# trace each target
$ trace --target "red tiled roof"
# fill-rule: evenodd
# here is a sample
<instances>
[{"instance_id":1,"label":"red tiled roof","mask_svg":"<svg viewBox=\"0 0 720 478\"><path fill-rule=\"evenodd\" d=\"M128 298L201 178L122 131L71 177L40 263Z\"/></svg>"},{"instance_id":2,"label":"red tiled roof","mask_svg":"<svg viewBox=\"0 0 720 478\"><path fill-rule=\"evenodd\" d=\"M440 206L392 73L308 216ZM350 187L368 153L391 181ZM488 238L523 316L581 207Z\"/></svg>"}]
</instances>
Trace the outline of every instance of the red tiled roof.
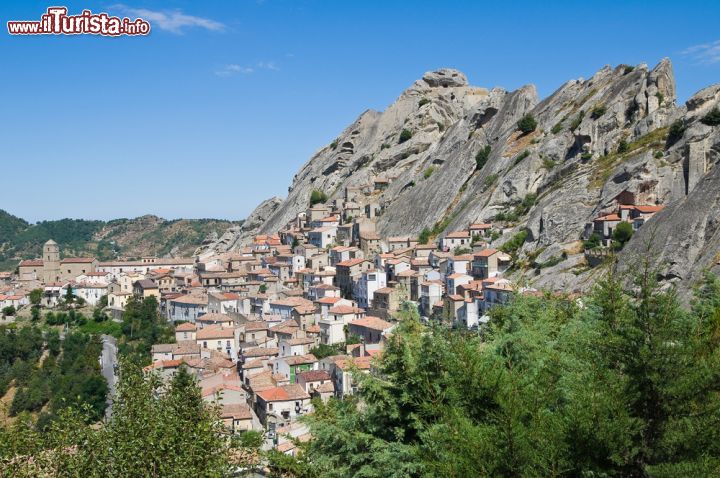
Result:
<instances>
[{"instance_id":1,"label":"red tiled roof","mask_svg":"<svg viewBox=\"0 0 720 478\"><path fill-rule=\"evenodd\" d=\"M607 214L609 215L601 216L595 219L595 221L619 221L622 219L616 214Z\"/></svg>"},{"instance_id":2,"label":"red tiled roof","mask_svg":"<svg viewBox=\"0 0 720 478\"><path fill-rule=\"evenodd\" d=\"M454 231L446 234L445 238L451 238L449 239L460 238L468 238L470 235L469 231Z\"/></svg>"},{"instance_id":3,"label":"red tiled roof","mask_svg":"<svg viewBox=\"0 0 720 478\"><path fill-rule=\"evenodd\" d=\"M310 398L309 396L302 387L296 384L295 384L271 388L257 392L257 396L261 397L265 402L282 401L287 401L301 399L306 399Z\"/></svg>"},{"instance_id":4,"label":"red tiled roof","mask_svg":"<svg viewBox=\"0 0 720 478\"><path fill-rule=\"evenodd\" d=\"M474 253L473 256L476 257L488 257L493 255L498 252L500 252L496 249L489 248L491 249L487 249Z\"/></svg>"},{"instance_id":5,"label":"red tiled roof","mask_svg":"<svg viewBox=\"0 0 720 478\"><path fill-rule=\"evenodd\" d=\"M351 325L381 331L385 330L393 326L393 324L389 322L383 320L378 317L370 316L363 318L352 321L348 324Z\"/></svg>"},{"instance_id":6,"label":"red tiled roof","mask_svg":"<svg viewBox=\"0 0 720 478\"><path fill-rule=\"evenodd\" d=\"M336 266L346 267L350 267L356 265L357 265L363 262L366 262L366 259L356 258L355 259L351 259L337 263Z\"/></svg>"}]
</instances>

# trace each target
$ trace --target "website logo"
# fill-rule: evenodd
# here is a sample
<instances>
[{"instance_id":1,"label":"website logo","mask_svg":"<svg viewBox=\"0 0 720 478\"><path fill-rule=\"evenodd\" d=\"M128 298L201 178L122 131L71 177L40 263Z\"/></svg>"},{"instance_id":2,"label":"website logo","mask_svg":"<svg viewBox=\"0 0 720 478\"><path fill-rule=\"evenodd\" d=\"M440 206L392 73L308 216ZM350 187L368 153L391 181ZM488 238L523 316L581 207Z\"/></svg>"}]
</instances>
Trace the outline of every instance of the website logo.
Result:
<instances>
[{"instance_id":1,"label":"website logo","mask_svg":"<svg viewBox=\"0 0 720 478\"><path fill-rule=\"evenodd\" d=\"M132 20L126 17L122 18L102 13L95 14L88 10L83 10L79 15L68 15L67 7L48 7L46 14L42 15L39 21L7 21L8 33L12 35L73 35L86 34L108 36L123 36L148 35L151 30L150 23L142 18Z\"/></svg>"}]
</instances>

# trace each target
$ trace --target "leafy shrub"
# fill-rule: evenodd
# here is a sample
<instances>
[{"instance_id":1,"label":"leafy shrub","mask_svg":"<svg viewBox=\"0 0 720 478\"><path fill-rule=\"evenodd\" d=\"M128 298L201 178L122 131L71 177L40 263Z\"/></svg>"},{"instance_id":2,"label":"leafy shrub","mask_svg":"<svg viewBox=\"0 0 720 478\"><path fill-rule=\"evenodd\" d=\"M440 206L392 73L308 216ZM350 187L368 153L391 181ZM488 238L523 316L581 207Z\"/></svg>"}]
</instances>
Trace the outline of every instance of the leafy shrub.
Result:
<instances>
[{"instance_id":1,"label":"leafy shrub","mask_svg":"<svg viewBox=\"0 0 720 478\"><path fill-rule=\"evenodd\" d=\"M583 249L588 250L595 249L601 245L602 238L597 232L593 232L593 233L587 240L583 242Z\"/></svg>"},{"instance_id":2,"label":"leafy shrub","mask_svg":"<svg viewBox=\"0 0 720 478\"><path fill-rule=\"evenodd\" d=\"M683 137L684 134L687 127L683 120L678 120L673 122L668 132L667 142L667 146L670 146L674 144Z\"/></svg>"},{"instance_id":3,"label":"leafy shrub","mask_svg":"<svg viewBox=\"0 0 720 478\"><path fill-rule=\"evenodd\" d=\"M563 127L563 122L561 121L556 124L555 124L551 130L552 135L553 134L557 134L562 131Z\"/></svg>"},{"instance_id":4,"label":"leafy shrub","mask_svg":"<svg viewBox=\"0 0 720 478\"><path fill-rule=\"evenodd\" d=\"M548 158L543 158L542 163L543 168L549 171L555 167L557 163L553 160Z\"/></svg>"},{"instance_id":5,"label":"leafy shrub","mask_svg":"<svg viewBox=\"0 0 720 478\"><path fill-rule=\"evenodd\" d=\"M399 137L399 144L401 144L407 141L412 138L413 135L411 131L407 129L403 129Z\"/></svg>"},{"instance_id":6,"label":"leafy shrub","mask_svg":"<svg viewBox=\"0 0 720 478\"><path fill-rule=\"evenodd\" d=\"M663 151L657 151L654 155L655 160L656 159L660 159L663 158L664 155Z\"/></svg>"},{"instance_id":7,"label":"leafy shrub","mask_svg":"<svg viewBox=\"0 0 720 478\"><path fill-rule=\"evenodd\" d=\"M338 140L336 139L330 144L331 149L335 150L337 148L338 144Z\"/></svg>"},{"instance_id":8,"label":"leafy shrub","mask_svg":"<svg viewBox=\"0 0 720 478\"><path fill-rule=\"evenodd\" d=\"M384 143L381 145L381 150L388 149L392 146L388 145L390 144Z\"/></svg>"},{"instance_id":9,"label":"leafy shrub","mask_svg":"<svg viewBox=\"0 0 720 478\"><path fill-rule=\"evenodd\" d=\"M517 123L518 128L523 134L527 134L532 132L536 130L537 126L537 122L533 116L529 114L524 115Z\"/></svg>"},{"instance_id":10,"label":"leafy shrub","mask_svg":"<svg viewBox=\"0 0 720 478\"><path fill-rule=\"evenodd\" d=\"M421 232L419 236L419 243L422 244L427 244L429 241L429 237L430 239L431 232L428 228L424 228Z\"/></svg>"},{"instance_id":11,"label":"leafy shrub","mask_svg":"<svg viewBox=\"0 0 720 478\"><path fill-rule=\"evenodd\" d=\"M714 107L710 112L701 119L702 123L709 126L716 126L720 125L720 110L718 107Z\"/></svg>"},{"instance_id":12,"label":"leafy shrub","mask_svg":"<svg viewBox=\"0 0 720 478\"><path fill-rule=\"evenodd\" d=\"M489 158L490 152L491 154L491 149L490 145L487 145L479 150L475 157L476 165L476 170L481 170L484 166Z\"/></svg>"},{"instance_id":13,"label":"leafy shrub","mask_svg":"<svg viewBox=\"0 0 720 478\"><path fill-rule=\"evenodd\" d=\"M656 95L655 95L658 100L660 106L662 106L662 105L664 101L664 96L661 92L657 92Z\"/></svg>"},{"instance_id":14,"label":"leafy shrub","mask_svg":"<svg viewBox=\"0 0 720 478\"><path fill-rule=\"evenodd\" d=\"M516 234L508 241L502 245L500 249L504 252L508 254L515 254L522 246L525 242L528 236L528 231L524 230Z\"/></svg>"},{"instance_id":15,"label":"leafy shrub","mask_svg":"<svg viewBox=\"0 0 720 478\"><path fill-rule=\"evenodd\" d=\"M628 74L632 72L635 68L635 67L630 65L626 65L623 72L624 74Z\"/></svg>"},{"instance_id":16,"label":"leafy shrub","mask_svg":"<svg viewBox=\"0 0 720 478\"><path fill-rule=\"evenodd\" d=\"M630 240L634 232L631 224L623 221L618 224L613 232L613 240L615 244L615 248L618 250L622 249L626 243Z\"/></svg>"},{"instance_id":17,"label":"leafy shrub","mask_svg":"<svg viewBox=\"0 0 720 478\"><path fill-rule=\"evenodd\" d=\"M627 152L629 149L629 144L624 139L619 142L619 143L617 151L620 154Z\"/></svg>"},{"instance_id":18,"label":"leafy shrub","mask_svg":"<svg viewBox=\"0 0 720 478\"><path fill-rule=\"evenodd\" d=\"M431 102L430 101L430 100L426 98L422 98L418 103L418 107L421 107Z\"/></svg>"},{"instance_id":19,"label":"leafy shrub","mask_svg":"<svg viewBox=\"0 0 720 478\"><path fill-rule=\"evenodd\" d=\"M530 155L530 151L528 150L524 150L524 151L517 155L513 160L513 166L517 165L517 164Z\"/></svg>"},{"instance_id":20,"label":"leafy shrub","mask_svg":"<svg viewBox=\"0 0 720 478\"><path fill-rule=\"evenodd\" d=\"M488 188L492 186L496 182L498 178L498 174L491 174L484 179L483 184L485 188Z\"/></svg>"},{"instance_id":21,"label":"leafy shrub","mask_svg":"<svg viewBox=\"0 0 720 478\"><path fill-rule=\"evenodd\" d=\"M592 109L590 117L594 120L595 120L599 118L606 113L607 109L606 106L602 105L597 105Z\"/></svg>"},{"instance_id":22,"label":"leafy shrub","mask_svg":"<svg viewBox=\"0 0 720 478\"><path fill-rule=\"evenodd\" d=\"M429 166L424 172L423 175L424 179L428 179L431 176L435 169L433 166Z\"/></svg>"},{"instance_id":23,"label":"leafy shrub","mask_svg":"<svg viewBox=\"0 0 720 478\"><path fill-rule=\"evenodd\" d=\"M586 161L590 160L593 156L592 153L588 152L585 152L581 154L581 160Z\"/></svg>"},{"instance_id":24,"label":"leafy shrub","mask_svg":"<svg viewBox=\"0 0 720 478\"><path fill-rule=\"evenodd\" d=\"M324 203L328 198L327 194L321 191L317 190L313 190L311 193L310 198L310 205L313 206L319 203Z\"/></svg>"}]
</instances>

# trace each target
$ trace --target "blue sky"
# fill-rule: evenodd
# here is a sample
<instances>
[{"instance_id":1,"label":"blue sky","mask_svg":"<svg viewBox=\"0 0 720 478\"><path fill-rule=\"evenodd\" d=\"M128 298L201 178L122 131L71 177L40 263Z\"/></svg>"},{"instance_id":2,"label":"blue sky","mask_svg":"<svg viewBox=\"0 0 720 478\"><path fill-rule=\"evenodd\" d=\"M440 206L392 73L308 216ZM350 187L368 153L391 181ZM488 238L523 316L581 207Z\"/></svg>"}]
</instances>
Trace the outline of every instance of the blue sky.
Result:
<instances>
[{"instance_id":1,"label":"blue sky","mask_svg":"<svg viewBox=\"0 0 720 478\"><path fill-rule=\"evenodd\" d=\"M167 218L196 217L244 218L262 198L284 196L296 169L367 108L383 109L425 71L446 66L461 69L473 85L513 89L532 82L544 98L570 78L588 77L605 64L648 62L651 66L667 55L674 63L680 101L701 88L720 81L720 2L617 1L533 2L237 0L179 1L130 0L50 2L4 0L0 6L0 100L0 208L32 221L68 217L108 219L153 213ZM35 20L54 4L66 5L72 15L86 9L149 19L154 30L148 37L30 36L10 37L4 24L9 20Z\"/></svg>"}]
</instances>

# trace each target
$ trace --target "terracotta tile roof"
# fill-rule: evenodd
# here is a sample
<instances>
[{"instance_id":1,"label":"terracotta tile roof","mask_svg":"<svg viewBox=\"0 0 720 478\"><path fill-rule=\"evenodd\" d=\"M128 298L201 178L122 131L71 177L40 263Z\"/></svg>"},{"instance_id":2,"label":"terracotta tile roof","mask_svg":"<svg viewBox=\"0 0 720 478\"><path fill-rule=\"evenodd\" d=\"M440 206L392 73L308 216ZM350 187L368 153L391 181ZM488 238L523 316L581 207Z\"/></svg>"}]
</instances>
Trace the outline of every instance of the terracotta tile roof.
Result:
<instances>
[{"instance_id":1,"label":"terracotta tile roof","mask_svg":"<svg viewBox=\"0 0 720 478\"><path fill-rule=\"evenodd\" d=\"M308 371L297 373L296 376L297 379L302 379L305 383L310 382L331 380L329 373L325 370L311 370L313 371Z\"/></svg>"},{"instance_id":2,"label":"terracotta tile roof","mask_svg":"<svg viewBox=\"0 0 720 478\"><path fill-rule=\"evenodd\" d=\"M338 314L343 315L348 314L361 313L365 310L358 308L350 306L340 305L338 306L334 306L327 311L332 314Z\"/></svg>"},{"instance_id":3,"label":"terracotta tile roof","mask_svg":"<svg viewBox=\"0 0 720 478\"><path fill-rule=\"evenodd\" d=\"M320 393L334 393L335 389L334 383L332 381L328 381L316 387L315 390Z\"/></svg>"},{"instance_id":4,"label":"terracotta tile roof","mask_svg":"<svg viewBox=\"0 0 720 478\"><path fill-rule=\"evenodd\" d=\"M294 338L282 341L286 343L291 346L300 345L306 345L315 343L314 339L309 338L305 337L301 337L297 338Z\"/></svg>"},{"instance_id":5,"label":"terracotta tile roof","mask_svg":"<svg viewBox=\"0 0 720 478\"><path fill-rule=\"evenodd\" d=\"M195 295L186 295L170 300L175 303L195 305L208 305L208 299L206 295L201 296Z\"/></svg>"},{"instance_id":6,"label":"terracotta tile roof","mask_svg":"<svg viewBox=\"0 0 720 478\"><path fill-rule=\"evenodd\" d=\"M454 231L446 234L445 238L452 239L469 238L470 236L470 232L468 231Z\"/></svg>"},{"instance_id":7,"label":"terracotta tile roof","mask_svg":"<svg viewBox=\"0 0 720 478\"><path fill-rule=\"evenodd\" d=\"M62 263L91 263L95 261L97 259L91 258L66 258L59 261Z\"/></svg>"},{"instance_id":8,"label":"terracotta tile roof","mask_svg":"<svg viewBox=\"0 0 720 478\"><path fill-rule=\"evenodd\" d=\"M273 348L255 347L257 348L248 349L241 354L246 358L250 358L278 355L280 350L277 348Z\"/></svg>"},{"instance_id":9,"label":"terracotta tile roof","mask_svg":"<svg viewBox=\"0 0 720 478\"><path fill-rule=\"evenodd\" d=\"M337 263L336 266L343 267L351 267L360 264L364 262L370 262L365 259L357 258L353 259L351 259Z\"/></svg>"},{"instance_id":10,"label":"terracotta tile roof","mask_svg":"<svg viewBox=\"0 0 720 478\"><path fill-rule=\"evenodd\" d=\"M24 260L20 262L19 266L22 267L39 267L43 266L44 262L41 260Z\"/></svg>"},{"instance_id":11,"label":"terracotta tile roof","mask_svg":"<svg viewBox=\"0 0 720 478\"><path fill-rule=\"evenodd\" d=\"M195 324L191 323L184 323L179 325L175 328L176 332L194 331L197 329L196 328Z\"/></svg>"},{"instance_id":12,"label":"terracotta tile roof","mask_svg":"<svg viewBox=\"0 0 720 478\"><path fill-rule=\"evenodd\" d=\"M211 339L226 338L234 338L234 332L235 328L227 327L223 327L219 325L211 325L197 331L196 336L197 340Z\"/></svg>"},{"instance_id":13,"label":"terracotta tile roof","mask_svg":"<svg viewBox=\"0 0 720 478\"><path fill-rule=\"evenodd\" d=\"M367 317L355 320L349 323L350 326L364 327L365 328L379 331L383 331L392 327L393 324L377 317L371 316L367 316Z\"/></svg>"},{"instance_id":14,"label":"terracotta tile roof","mask_svg":"<svg viewBox=\"0 0 720 478\"><path fill-rule=\"evenodd\" d=\"M365 357L361 357L346 359L342 359L335 362L336 366L342 370L346 370L350 369L354 366L361 370L369 370L371 367L371 361L372 357L368 356L363 356Z\"/></svg>"},{"instance_id":15,"label":"terracotta tile roof","mask_svg":"<svg viewBox=\"0 0 720 478\"><path fill-rule=\"evenodd\" d=\"M343 299L336 297L323 297L321 298L316 300L317 303L324 304L334 304Z\"/></svg>"},{"instance_id":16,"label":"terracotta tile roof","mask_svg":"<svg viewBox=\"0 0 720 478\"><path fill-rule=\"evenodd\" d=\"M453 256L450 258L454 261L468 261L472 260L473 255L471 254L466 254L462 255Z\"/></svg>"},{"instance_id":17,"label":"terracotta tile roof","mask_svg":"<svg viewBox=\"0 0 720 478\"><path fill-rule=\"evenodd\" d=\"M254 321L250 322L246 322L244 325L244 328L246 332L255 331L267 330L270 326L267 322L261 321Z\"/></svg>"},{"instance_id":18,"label":"terracotta tile roof","mask_svg":"<svg viewBox=\"0 0 720 478\"><path fill-rule=\"evenodd\" d=\"M197 322L232 322L233 320L229 315L220 313L208 313L201 316L196 319Z\"/></svg>"},{"instance_id":19,"label":"terracotta tile roof","mask_svg":"<svg viewBox=\"0 0 720 478\"><path fill-rule=\"evenodd\" d=\"M467 274L461 273L455 273L448 276L446 277L449 279L456 279L467 276Z\"/></svg>"},{"instance_id":20,"label":"terracotta tile roof","mask_svg":"<svg viewBox=\"0 0 720 478\"><path fill-rule=\"evenodd\" d=\"M481 251L474 253L473 254L474 257L489 257L500 251L496 249L488 248L490 249L485 249Z\"/></svg>"},{"instance_id":21,"label":"terracotta tile roof","mask_svg":"<svg viewBox=\"0 0 720 478\"><path fill-rule=\"evenodd\" d=\"M300 385L292 384L268 389L257 392L257 396L261 397L265 402L286 401L309 399L310 397Z\"/></svg>"},{"instance_id":22,"label":"terracotta tile roof","mask_svg":"<svg viewBox=\"0 0 720 478\"><path fill-rule=\"evenodd\" d=\"M252 420L252 413L249 406L245 404L230 404L228 405L223 405L221 412L221 418L231 418L237 420Z\"/></svg>"},{"instance_id":23,"label":"terracotta tile roof","mask_svg":"<svg viewBox=\"0 0 720 478\"><path fill-rule=\"evenodd\" d=\"M469 229L488 229L492 228L492 224L488 223L474 223L476 224L471 224L469 227Z\"/></svg>"},{"instance_id":24,"label":"terracotta tile roof","mask_svg":"<svg viewBox=\"0 0 720 478\"><path fill-rule=\"evenodd\" d=\"M290 366L298 365L311 364L316 362L319 360L312 354L304 354L306 355L289 356L283 357L279 357L273 361L282 361L286 362Z\"/></svg>"},{"instance_id":25,"label":"terracotta tile roof","mask_svg":"<svg viewBox=\"0 0 720 478\"><path fill-rule=\"evenodd\" d=\"M657 212L663 209L665 207L662 205L639 205L634 207L636 210L642 213L652 213Z\"/></svg>"},{"instance_id":26,"label":"terracotta tile roof","mask_svg":"<svg viewBox=\"0 0 720 478\"><path fill-rule=\"evenodd\" d=\"M176 360L162 360L154 362L150 365L143 368L144 371L156 370L170 368L176 368L183 364L184 361L180 359Z\"/></svg>"},{"instance_id":27,"label":"terracotta tile roof","mask_svg":"<svg viewBox=\"0 0 720 478\"><path fill-rule=\"evenodd\" d=\"M375 291L374 294L389 294L395 291L395 289L390 287L385 287Z\"/></svg>"},{"instance_id":28,"label":"terracotta tile roof","mask_svg":"<svg viewBox=\"0 0 720 478\"><path fill-rule=\"evenodd\" d=\"M281 306L293 307L302 306L312 306L313 302L307 299L300 297L287 297L289 298L278 300L274 300L270 302L270 305Z\"/></svg>"},{"instance_id":29,"label":"terracotta tile roof","mask_svg":"<svg viewBox=\"0 0 720 478\"><path fill-rule=\"evenodd\" d=\"M621 219L619 215L615 214L607 214L609 215L601 216L595 219L595 221L620 221Z\"/></svg>"}]
</instances>

